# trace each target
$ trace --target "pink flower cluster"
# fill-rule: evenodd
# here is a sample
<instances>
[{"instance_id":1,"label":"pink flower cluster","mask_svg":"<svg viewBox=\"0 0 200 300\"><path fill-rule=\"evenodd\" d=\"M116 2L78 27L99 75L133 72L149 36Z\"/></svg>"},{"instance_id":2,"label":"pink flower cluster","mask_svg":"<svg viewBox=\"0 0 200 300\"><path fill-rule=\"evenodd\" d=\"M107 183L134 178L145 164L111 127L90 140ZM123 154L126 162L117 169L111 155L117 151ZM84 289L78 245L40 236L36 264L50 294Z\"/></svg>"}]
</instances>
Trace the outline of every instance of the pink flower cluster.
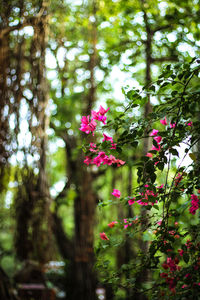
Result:
<instances>
[{"instance_id":1,"label":"pink flower cluster","mask_svg":"<svg viewBox=\"0 0 200 300\"><path fill-rule=\"evenodd\" d=\"M111 143L111 148L109 149L116 149L116 146L117 144L113 142L113 138L111 137L110 137L104 133L103 134L104 138L103 138L102 142L106 141L110 141Z\"/></svg>"},{"instance_id":2,"label":"pink flower cluster","mask_svg":"<svg viewBox=\"0 0 200 300\"><path fill-rule=\"evenodd\" d=\"M136 201L139 205L141 205L146 206L152 204L150 205L154 205L154 203L150 202L149 203L148 196L158 197L157 196L158 194L148 189L145 189L147 190L143 193L144 192L140 193L139 193L142 197L142 198ZM129 205L131 205L135 203L135 197L132 198L128 200ZM145 186L146 188L150 186L147 183ZM159 186L158 188L160 188ZM155 202L157 202L156 200Z\"/></svg>"},{"instance_id":3,"label":"pink flower cluster","mask_svg":"<svg viewBox=\"0 0 200 300\"><path fill-rule=\"evenodd\" d=\"M113 155L107 156L104 151L99 151L95 143L90 143L90 149L89 147L90 152L95 153L97 153L97 156L93 158L89 156L86 156L84 162L85 164L89 165L93 164L99 167L101 164L108 165L117 164L117 168L118 167L125 164L125 161L123 161L114 157ZM107 117L105 115L110 108L106 109L104 109L101 105L98 112L94 111L92 111L92 117L88 116L83 116L81 120L81 126L79 129L87 134L91 133L92 132L94 136L94 132L96 129L97 123L94 121L96 120L101 122L106 125L106 121ZM107 134L103 133L103 138L102 142L107 141L111 142L111 146L110 149L116 149L117 144L113 142L113 138L108 136Z\"/></svg>"},{"instance_id":4,"label":"pink flower cluster","mask_svg":"<svg viewBox=\"0 0 200 300\"><path fill-rule=\"evenodd\" d=\"M92 115L91 118L88 114L88 116L83 116L81 119L81 127L79 129L87 134L90 134L88 133L92 132L94 136L94 132L96 129L97 123L93 120L97 120L103 123L104 124L106 124L106 121L107 117L105 115L110 108L109 107L106 111L101 105L98 112L92 111Z\"/></svg>"},{"instance_id":5,"label":"pink flower cluster","mask_svg":"<svg viewBox=\"0 0 200 300\"><path fill-rule=\"evenodd\" d=\"M199 201L198 197L194 194L192 194L191 197L192 201L191 202L191 207L189 208L189 212L194 215L195 215L196 211L199 207Z\"/></svg>"},{"instance_id":6,"label":"pink flower cluster","mask_svg":"<svg viewBox=\"0 0 200 300\"><path fill-rule=\"evenodd\" d=\"M162 266L165 270L169 269L170 271L170 273L169 274L164 272L162 273L160 273L160 277L165 278L166 282L169 286L169 288L171 291L171 292L175 293L176 281L174 277L173 276L173 272L178 271L180 271L181 267L179 265L178 267L179 260L176 256L173 260L171 257L168 257L166 262L163 263Z\"/></svg>"},{"instance_id":7,"label":"pink flower cluster","mask_svg":"<svg viewBox=\"0 0 200 300\"><path fill-rule=\"evenodd\" d=\"M143 193L140 193L143 197L139 200L136 202L140 205L145 205L145 206L150 204L154 205L154 203L150 202L149 203L148 196L150 196L157 197L157 193L155 193L152 191L148 189Z\"/></svg>"},{"instance_id":8,"label":"pink flower cluster","mask_svg":"<svg viewBox=\"0 0 200 300\"><path fill-rule=\"evenodd\" d=\"M120 198L121 194L121 192L117 189L113 189L112 195L117 198Z\"/></svg>"},{"instance_id":9,"label":"pink flower cluster","mask_svg":"<svg viewBox=\"0 0 200 300\"><path fill-rule=\"evenodd\" d=\"M167 121L166 116L165 118L160 120L160 123L163 125L167 125Z\"/></svg>"},{"instance_id":10,"label":"pink flower cluster","mask_svg":"<svg viewBox=\"0 0 200 300\"><path fill-rule=\"evenodd\" d=\"M160 151L161 148L160 143L162 141L162 137L158 135L158 133L159 131L155 129L153 129L153 130L150 134L157 143L158 144L157 147L153 145L151 149L151 150ZM151 153L147 153L146 156L149 157L153 157L153 154ZM160 122L162 121L164 120L160 120Z\"/></svg>"},{"instance_id":11,"label":"pink flower cluster","mask_svg":"<svg viewBox=\"0 0 200 300\"><path fill-rule=\"evenodd\" d=\"M107 110L102 107L101 105L98 112L92 110L92 119L100 121L104 124L106 124L106 121L107 117L105 115L110 108L107 109Z\"/></svg>"},{"instance_id":12,"label":"pink flower cluster","mask_svg":"<svg viewBox=\"0 0 200 300\"><path fill-rule=\"evenodd\" d=\"M104 151L100 151L96 157L92 158L88 156L87 155L84 161L85 164L89 165L93 164L97 166L98 168L101 164L105 165L108 165L117 164L117 167L121 167L120 166L125 164L125 161L118 159L116 159L113 155L107 156Z\"/></svg>"},{"instance_id":13,"label":"pink flower cluster","mask_svg":"<svg viewBox=\"0 0 200 300\"><path fill-rule=\"evenodd\" d=\"M124 229L125 229L129 227L130 226L132 226L132 223L129 223L127 219L124 219L124 224L125 222Z\"/></svg>"},{"instance_id":14,"label":"pink flower cluster","mask_svg":"<svg viewBox=\"0 0 200 300\"><path fill-rule=\"evenodd\" d=\"M130 226L132 226L132 224L137 224L139 220L138 216L136 216L135 220L134 220L131 222L126 219L124 219L124 224L125 222L124 229L125 229L129 227Z\"/></svg>"},{"instance_id":15,"label":"pink flower cluster","mask_svg":"<svg viewBox=\"0 0 200 300\"><path fill-rule=\"evenodd\" d=\"M119 222L115 221L113 221L107 225L111 228L115 227L115 225Z\"/></svg>"},{"instance_id":16,"label":"pink flower cluster","mask_svg":"<svg viewBox=\"0 0 200 300\"><path fill-rule=\"evenodd\" d=\"M153 129L152 134L151 132L150 136L154 136L153 139L157 142L158 146L156 147L153 145L151 150L160 151L161 148L160 143L162 141L162 137L160 136L158 136L158 130Z\"/></svg>"}]
</instances>

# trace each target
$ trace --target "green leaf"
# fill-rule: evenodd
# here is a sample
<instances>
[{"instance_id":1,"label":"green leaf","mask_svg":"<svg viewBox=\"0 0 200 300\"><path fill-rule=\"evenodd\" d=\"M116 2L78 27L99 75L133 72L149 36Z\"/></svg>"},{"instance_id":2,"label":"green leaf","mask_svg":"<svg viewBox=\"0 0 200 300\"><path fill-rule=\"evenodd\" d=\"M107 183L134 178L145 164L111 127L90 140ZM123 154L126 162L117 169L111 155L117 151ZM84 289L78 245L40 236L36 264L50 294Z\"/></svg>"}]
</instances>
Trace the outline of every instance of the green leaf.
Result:
<instances>
[{"instance_id":1,"label":"green leaf","mask_svg":"<svg viewBox=\"0 0 200 300\"><path fill-rule=\"evenodd\" d=\"M195 154L193 153L189 153L189 157L194 161L196 161L197 158Z\"/></svg>"}]
</instances>

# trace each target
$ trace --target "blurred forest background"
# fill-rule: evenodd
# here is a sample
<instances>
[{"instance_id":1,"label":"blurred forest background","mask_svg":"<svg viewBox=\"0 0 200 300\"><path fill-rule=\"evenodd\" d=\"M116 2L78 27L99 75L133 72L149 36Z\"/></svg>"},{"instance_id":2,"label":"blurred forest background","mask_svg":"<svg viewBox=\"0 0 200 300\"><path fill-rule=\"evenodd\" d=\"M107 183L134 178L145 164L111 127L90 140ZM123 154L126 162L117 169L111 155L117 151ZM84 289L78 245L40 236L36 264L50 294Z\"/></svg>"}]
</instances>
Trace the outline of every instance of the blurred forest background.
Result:
<instances>
[{"instance_id":1,"label":"blurred forest background","mask_svg":"<svg viewBox=\"0 0 200 300\"><path fill-rule=\"evenodd\" d=\"M134 258L134 253L140 248L145 249L148 238L148 232L143 240L139 238L118 240L118 246L113 249L106 249L106 257L110 267L103 274L97 264L106 264L105 258L98 257L98 263L95 258L99 251L99 232L104 231L110 220L137 215L138 211L118 205L99 208L98 203L103 200L110 200L112 188L119 188L122 192L130 194L136 182L136 173L134 165L143 153L147 152L149 145L147 140L136 152L131 146L123 158L128 163L122 168L88 168L83 163L84 158L82 147L85 136L79 129L82 115L89 115L92 108L98 108L100 104L105 108L110 107L108 118L117 118L127 103L121 87L140 87L157 78L164 64L190 60L200 52L200 4L198 0L34 0L0 0L0 201L0 295L2 300L17 299L12 288L21 286L21 299L54 299L54 294L47 296L24 296L28 284L41 284L50 289L54 288L58 299L129 299L129 290L122 288L115 292L111 285L104 281L105 277ZM154 103L159 103L159 99L152 98L145 106L143 111L136 110L134 115L128 116L132 119L147 115ZM145 299L136 294L134 299Z\"/></svg>"}]
</instances>

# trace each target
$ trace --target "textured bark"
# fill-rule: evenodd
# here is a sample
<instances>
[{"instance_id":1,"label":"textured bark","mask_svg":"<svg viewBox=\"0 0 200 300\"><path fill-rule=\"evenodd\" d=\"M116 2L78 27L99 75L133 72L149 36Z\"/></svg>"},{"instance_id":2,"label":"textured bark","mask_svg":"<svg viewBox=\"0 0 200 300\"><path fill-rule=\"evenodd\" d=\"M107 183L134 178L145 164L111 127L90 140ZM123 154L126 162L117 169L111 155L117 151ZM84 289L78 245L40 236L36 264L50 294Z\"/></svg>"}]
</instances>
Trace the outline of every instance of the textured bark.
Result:
<instances>
[{"instance_id":1,"label":"textured bark","mask_svg":"<svg viewBox=\"0 0 200 300\"><path fill-rule=\"evenodd\" d=\"M8 79L10 71L10 54L9 41L9 37L6 38L0 37L0 64L1 68L0 69L0 102L0 192L2 192L7 182L7 179L5 183L4 177L8 171L8 159L11 153L8 147L10 143L9 117L10 109L10 103L9 99L10 97L8 85ZM9 7L4 9L1 13L0 30L0 34L4 29L8 27L9 17ZM4 0L2 4L6 5Z\"/></svg>"},{"instance_id":2,"label":"textured bark","mask_svg":"<svg viewBox=\"0 0 200 300\"><path fill-rule=\"evenodd\" d=\"M83 169L80 175L80 195L76 198L74 207L75 217L75 249L74 268L76 281L78 285L74 290L74 299L78 298L83 300L90 299L95 299L95 288L96 284L94 268L94 250L93 246L94 242L93 232L94 228L94 220L96 204L95 198L96 199L95 195L92 190L92 181L93 183L92 175Z\"/></svg>"},{"instance_id":3,"label":"textured bark","mask_svg":"<svg viewBox=\"0 0 200 300\"><path fill-rule=\"evenodd\" d=\"M92 300L96 299L96 295L95 291L97 281L94 269L94 238L93 234L96 205L96 201L97 197L92 188L94 180L92 174L83 163L84 158L81 150L75 158L73 152L77 147L78 142L76 136L70 136L65 132L60 132L52 125L57 134L62 138L65 143L66 157L66 173L68 180L63 190L56 199L56 211L54 216L54 220L58 220L54 224L54 233L56 234L60 252L64 258L68 260L68 265L66 269L66 274L67 278L66 283L66 291L69 299L74 300L78 299L85 300ZM57 214L59 207L59 198L63 197L72 183L76 189L76 196L74 200L74 223L75 227L74 232L73 242L67 243L66 233L64 231L62 223ZM90 77L88 81L89 87L88 92L84 98L82 115L89 115L96 98L96 86L94 73L96 65L96 23L92 21L88 30L92 33L89 35L90 51L90 59L88 63L88 69L90 72ZM62 93L67 83L67 78L60 79L62 80ZM93 6L93 17L96 13L95 0ZM66 70L62 71L63 77L68 67L66 62L65 65ZM63 235L63 241L59 240Z\"/></svg>"},{"instance_id":4,"label":"textured bark","mask_svg":"<svg viewBox=\"0 0 200 300\"><path fill-rule=\"evenodd\" d=\"M77 191L78 193L74 203L75 234L75 252L74 265L76 288L74 289L75 293L73 299L79 299L83 300L92 299L90 300L96 299L95 289L96 287L96 275L94 269L94 238L93 234L94 230L94 222L96 206L96 196L92 189L93 181L92 173L84 167L82 167L78 174L78 181L76 186L79 187ZM91 24L91 46L92 52L90 56L89 66L90 74L90 88L86 100L86 115L90 114L93 105L96 99L96 86L94 74L96 63L96 24L95 22ZM77 171L83 162L83 155L80 155L78 160ZM96 17L96 10L95 1L93 1L93 16Z\"/></svg>"},{"instance_id":5,"label":"textured bark","mask_svg":"<svg viewBox=\"0 0 200 300\"><path fill-rule=\"evenodd\" d=\"M29 129L32 135L32 139L30 145L25 145L23 150L24 154L23 168L20 169L16 175L19 186L15 201L17 230L16 233L15 243L18 256L21 260L28 259L32 259L44 264L51 259L55 249L53 246L51 226L51 216L49 207L51 200L47 178L46 169L47 136L46 131L48 127L48 117L47 113L48 101L48 87L46 78L45 55L47 43L48 29L48 1L39 1L36 8L39 13L34 17L30 18L29 22L32 26L34 31L33 35L28 41L21 35L12 37L17 46L13 50L11 55L15 61L16 78L15 82L16 92L13 93L14 101L13 109L16 117L16 124L15 135L17 140L19 131L20 117L20 108L22 100L26 99L26 104L28 108L28 115ZM40 159L34 161L33 170L35 167L39 170L38 175L34 175L34 171L28 166L27 155L32 155L33 159L36 153ZM21 83L24 73L28 73L30 78L24 87ZM24 92L27 87L33 98L27 99ZM24 8L24 1L20 1L20 15ZM24 51L29 54L24 59ZM37 121L33 126L33 119Z\"/></svg>"}]
</instances>

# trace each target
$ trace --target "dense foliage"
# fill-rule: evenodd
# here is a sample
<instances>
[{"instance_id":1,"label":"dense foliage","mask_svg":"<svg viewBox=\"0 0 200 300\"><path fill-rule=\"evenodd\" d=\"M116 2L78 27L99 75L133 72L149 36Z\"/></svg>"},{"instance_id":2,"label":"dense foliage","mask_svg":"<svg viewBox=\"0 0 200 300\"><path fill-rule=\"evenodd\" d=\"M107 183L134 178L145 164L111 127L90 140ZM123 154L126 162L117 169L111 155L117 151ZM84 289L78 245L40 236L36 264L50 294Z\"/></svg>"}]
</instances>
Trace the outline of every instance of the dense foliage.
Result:
<instances>
[{"instance_id":1,"label":"dense foliage","mask_svg":"<svg viewBox=\"0 0 200 300\"><path fill-rule=\"evenodd\" d=\"M120 201L121 205L141 206L141 214L131 218L127 217L123 219L112 220L108 225L107 233L101 232L99 237L103 240L99 249L100 255L109 247L118 247L120 238L118 236L121 231L124 236L124 232L134 240L136 235L141 232L143 237L147 231L149 235L149 245L147 253L138 250L137 255L127 264L123 264L119 270L105 279L118 287L131 288L132 292L147 293L151 300L160 297L164 299L198 299L200 292L200 279L199 275L200 261L199 209L200 193L199 173L200 163L199 151L200 131L199 115L200 101L200 92L198 88L199 81L198 76L200 68L198 59L193 59L191 63L179 63L172 67L167 65L157 81L145 87L141 90L130 90L125 93L129 103L124 112L119 115L114 121L110 120L102 128L104 138L96 144L91 143L87 149L84 163L97 166L114 164L118 167L126 163L120 159L116 159L115 156L120 157L131 147L135 148L141 139L152 138L152 147L146 155L141 157L137 165L137 185L132 191L131 195L124 195L120 197L119 189L114 189L112 195L116 198L120 198L109 202L113 204ZM145 103L148 95L159 97L160 101L159 105L154 105L153 110L145 119L129 118L127 123L127 113L136 109ZM91 117L82 117L82 125L80 129L88 134L96 131L97 122L106 123L105 115L108 110L101 107L98 112L92 111ZM114 144L112 138L104 132L114 128L117 139ZM109 261L104 261L98 266L105 269L104 277L109 266ZM138 281L142 273L148 273L150 280L144 277L144 282ZM98 206L104 206L108 205L108 201L103 201ZM141 216L144 209L148 213ZM125 278L121 278L121 274L125 274Z\"/></svg>"},{"instance_id":2,"label":"dense foliage","mask_svg":"<svg viewBox=\"0 0 200 300\"><path fill-rule=\"evenodd\" d=\"M17 289L24 280L23 272L30 272L30 283L33 279L31 268L40 273L47 286L54 287L58 298L89 300L104 297L96 292L99 287L109 300L158 298L164 293L163 297L186 297L192 284L193 296L198 294L198 219L199 195L198 191L199 141L199 94L198 59L191 61L200 52L199 0L32 0L1 0L0 5L0 217L0 298L7 300L14 299L12 281Z\"/></svg>"}]
</instances>

